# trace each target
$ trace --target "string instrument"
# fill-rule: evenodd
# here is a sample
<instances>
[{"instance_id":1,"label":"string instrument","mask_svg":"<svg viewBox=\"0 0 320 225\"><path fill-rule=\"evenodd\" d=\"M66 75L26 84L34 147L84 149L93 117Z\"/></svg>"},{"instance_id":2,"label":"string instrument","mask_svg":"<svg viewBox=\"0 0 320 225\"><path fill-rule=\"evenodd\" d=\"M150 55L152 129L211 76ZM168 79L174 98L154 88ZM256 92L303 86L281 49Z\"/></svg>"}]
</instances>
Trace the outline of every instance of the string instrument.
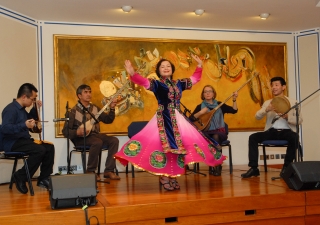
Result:
<instances>
[{"instance_id":1,"label":"string instrument","mask_svg":"<svg viewBox=\"0 0 320 225\"><path fill-rule=\"evenodd\" d=\"M286 97L282 96L277 96L272 99L271 103L273 107L275 112L277 113L281 113L282 114L288 111L291 107L291 105L289 101Z\"/></svg>"},{"instance_id":2,"label":"string instrument","mask_svg":"<svg viewBox=\"0 0 320 225\"><path fill-rule=\"evenodd\" d=\"M33 133L38 133L39 135L40 142L41 140L42 142L41 138L42 126L40 116L40 110L38 106L37 105L36 99L33 103L33 107L36 109L37 115L37 121L36 119L35 124L33 128L29 128L29 131Z\"/></svg>"},{"instance_id":3,"label":"string instrument","mask_svg":"<svg viewBox=\"0 0 320 225\"><path fill-rule=\"evenodd\" d=\"M104 112L107 107L113 102L113 100L117 98L118 96L124 89L127 85L128 83L129 85L130 80L128 80L116 93L112 96L107 104L94 116L95 118L94 120L93 118L87 121L86 121L85 125L86 129L86 135L87 137L90 133L93 127L96 122L97 118L98 119L102 112ZM84 124L83 124L77 129L84 129Z\"/></svg>"},{"instance_id":4,"label":"string instrument","mask_svg":"<svg viewBox=\"0 0 320 225\"><path fill-rule=\"evenodd\" d=\"M47 121L41 121L40 116L40 110L38 106L37 107L37 102L35 101L33 102L33 106L36 110L37 114L37 120L35 120L35 124L33 128L29 128L29 131L32 133L38 133L39 135L39 142L42 143L51 143L49 142L42 141L41 134L42 130L42 126L41 122L49 122ZM38 141L37 139L35 142ZM37 144L39 144L38 142Z\"/></svg>"},{"instance_id":5,"label":"string instrument","mask_svg":"<svg viewBox=\"0 0 320 225\"><path fill-rule=\"evenodd\" d=\"M203 131L207 131L209 128L210 122L215 112L224 104L234 95L232 93L230 96L226 98L226 99L213 109L209 112L205 114L200 116L194 123L197 127L199 130ZM249 82L254 78L258 76L259 74L258 72L254 72L253 76L237 89L235 92L239 91L241 89Z\"/></svg>"}]
</instances>

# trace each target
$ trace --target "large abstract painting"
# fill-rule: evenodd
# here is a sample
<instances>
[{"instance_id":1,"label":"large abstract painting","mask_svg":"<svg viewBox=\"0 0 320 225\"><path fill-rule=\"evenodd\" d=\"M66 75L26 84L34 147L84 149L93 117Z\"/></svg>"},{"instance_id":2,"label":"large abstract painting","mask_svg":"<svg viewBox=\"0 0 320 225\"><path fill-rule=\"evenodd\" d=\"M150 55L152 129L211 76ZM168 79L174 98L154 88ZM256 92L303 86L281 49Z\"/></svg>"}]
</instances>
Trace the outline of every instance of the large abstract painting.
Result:
<instances>
[{"instance_id":1,"label":"large abstract painting","mask_svg":"<svg viewBox=\"0 0 320 225\"><path fill-rule=\"evenodd\" d=\"M101 108L112 98L117 94L116 120L111 124L101 124L101 132L116 135L126 135L128 125L133 121L143 121L150 120L157 108L157 103L153 93L130 82L123 65L126 59L131 60L137 71L143 76L154 79L158 79L155 73L155 65L162 58L169 59L176 67L173 80L191 76L197 64L192 59L191 54L196 54L203 59L203 72L201 81L192 87L192 89L184 92L181 101L185 107L180 108L186 113L185 106L189 111L193 111L197 104L201 103L200 97L203 86L210 84L216 88L218 101L223 101L242 86L239 91L238 104L238 113L233 115L226 115L225 119L231 131L250 131L263 129L265 120L257 121L254 116L265 100L272 98L270 86L270 79L275 76L283 76L286 80L286 47L285 43L234 42L187 40L127 38L78 36L68 36L56 35L54 39L55 61L55 110L57 118L64 117L67 101L71 107L77 103L76 88L82 84L89 84L92 89L92 102ZM61 136L62 124L57 124L56 131L56 136ZM252 77L254 73L259 71L259 75L243 86ZM225 103L232 106L232 100Z\"/></svg>"}]
</instances>

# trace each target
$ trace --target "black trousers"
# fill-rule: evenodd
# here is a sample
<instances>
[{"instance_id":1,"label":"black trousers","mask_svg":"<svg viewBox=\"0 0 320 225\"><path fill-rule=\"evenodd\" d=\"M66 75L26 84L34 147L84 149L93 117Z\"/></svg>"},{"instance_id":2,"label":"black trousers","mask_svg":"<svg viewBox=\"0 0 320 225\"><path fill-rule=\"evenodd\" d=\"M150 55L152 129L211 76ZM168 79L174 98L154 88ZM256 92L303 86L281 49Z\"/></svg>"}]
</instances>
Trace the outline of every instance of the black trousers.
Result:
<instances>
[{"instance_id":1,"label":"black trousers","mask_svg":"<svg viewBox=\"0 0 320 225\"><path fill-rule=\"evenodd\" d=\"M207 136L208 136L212 138L221 145L223 141L227 140L228 139L228 135L226 133L217 131L204 131L206 132L202 132Z\"/></svg>"},{"instance_id":2,"label":"black trousers","mask_svg":"<svg viewBox=\"0 0 320 225\"><path fill-rule=\"evenodd\" d=\"M108 136L104 134L100 134L92 133L85 139L86 143L86 145L90 145L89 154L87 165L87 171L94 171L97 169L98 163L98 159L103 146L107 146L108 148L108 155L105 163L105 167L104 172L113 172L116 167L116 163L114 157L114 155L118 152L119 142L118 138L112 136ZM83 145L84 141L82 137L78 137L78 138L71 140L73 141L75 145Z\"/></svg>"},{"instance_id":3,"label":"black trousers","mask_svg":"<svg viewBox=\"0 0 320 225\"><path fill-rule=\"evenodd\" d=\"M266 140L287 140L288 142L288 146L286 151L286 155L284 161L284 166L288 166L295 158L296 150L298 147L299 142L298 139L298 134L290 129L287 129L279 130L271 128L272 129L267 130L267 131L255 133L249 136L249 162L248 166L251 167L258 167L258 159L259 155L258 144Z\"/></svg>"},{"instance_id":4,"label":"black trousers","mask_svg":"<svg viewBox=\"0 0 320 225\"><path fill-rule=\"evenodd\" d=\"M41 144L36 144L30 139L18 139L14 144L11 150L13 152L23 152L28 154L29 156L27 160L30 176L32 177L40 166L40 175L38 178L39 181L48 178L53 172L53 168L55 152L54 145L45 143ZM23 167L15 173L19 176L21 180L27 181L26 171L23 165Z\"/></svg>"}]
</instances>

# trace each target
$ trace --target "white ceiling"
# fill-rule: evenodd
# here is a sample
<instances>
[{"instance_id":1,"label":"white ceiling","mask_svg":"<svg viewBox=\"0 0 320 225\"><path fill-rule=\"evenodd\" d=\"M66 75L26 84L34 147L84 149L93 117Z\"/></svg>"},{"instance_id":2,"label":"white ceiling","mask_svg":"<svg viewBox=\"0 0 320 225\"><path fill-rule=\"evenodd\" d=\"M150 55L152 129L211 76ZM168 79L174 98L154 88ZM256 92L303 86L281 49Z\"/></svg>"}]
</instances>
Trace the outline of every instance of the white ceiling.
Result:
<instances>
[{"instance_id":1,"label":"white ceiling","mask_svg":"<svg viewBox=\"0 0 320 225\"><path fill-rule=\"evenodd\" d=\"M281 31L301 31L320 27L320 0L158 0L160 1L152 0L0 0L0 6L14 11L37 20L82 23L92 23L122 25L139 26L177 27L242 30ZM131 5L134 9L129 13L123 13L120 8L124 5ZM196 9L204 9L205 13L201 16L195 16L193 12ZM259 19L259 13L270 13L270 17L266 20Z\"/></svg>"}]
</instances>

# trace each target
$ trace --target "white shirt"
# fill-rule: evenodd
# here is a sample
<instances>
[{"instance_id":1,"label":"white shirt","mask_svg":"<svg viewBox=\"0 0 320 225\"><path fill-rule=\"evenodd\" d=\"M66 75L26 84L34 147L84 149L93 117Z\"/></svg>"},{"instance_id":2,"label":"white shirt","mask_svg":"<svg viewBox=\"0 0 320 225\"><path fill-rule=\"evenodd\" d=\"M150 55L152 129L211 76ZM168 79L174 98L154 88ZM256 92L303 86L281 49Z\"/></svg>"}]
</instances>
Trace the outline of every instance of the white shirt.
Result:
<instances>
[{"instance_id":1,"label":"white shirt","mask_svg":"<svg viewBox=\"0 0 320 225\"><path fill-rule=\"evenodd\" d=\"M273 123L272 128L277 129L290 129L289 125L288 124L287 120L283 119L284 118L280 118L278 119Z\"/></svg>"}]
</instances>

